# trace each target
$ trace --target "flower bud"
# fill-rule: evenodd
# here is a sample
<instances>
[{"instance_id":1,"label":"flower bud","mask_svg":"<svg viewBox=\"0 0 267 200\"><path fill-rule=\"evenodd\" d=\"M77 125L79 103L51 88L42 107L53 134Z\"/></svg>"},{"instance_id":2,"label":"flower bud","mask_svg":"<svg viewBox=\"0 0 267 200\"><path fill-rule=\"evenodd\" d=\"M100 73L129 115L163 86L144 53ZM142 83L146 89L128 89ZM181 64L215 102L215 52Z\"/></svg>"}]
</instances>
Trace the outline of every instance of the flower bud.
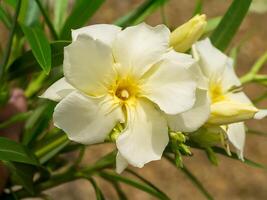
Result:
<instances>
[{"instance_id":1,"label":"flower bud","mask_svg":"<svg viewBox=\"0 0 267 200\"><path fill-rule=\"evenodd\" d=\"M200 38L204 31L207 23L206 21L206 17L203 13L202 15L197 15L184 24L180 26L173 31L170 36L170 46L174 48L177 52L185 52L189 49L191 48L192 44L193 44Z\"/></svg>"},{"instance_id":2,"label":"flower bud","mask_svg":"<svg viewBox=\"0 0 267 200\"><path fill-rule=\"evenodd\" d=\"M237 102L230 100L223 100L225 101L220 101L212 104L211 107L211 112L210 117L207 123L210 124L218 124L216 125L228 124L242 121L253 118L256 112L257 114L258 110L258 109L251 104L248 104Z\"/></svg>"},{"instance_id":3,"label":"flower bud","mask_svg":"<svg viewBox=\"0 0 267 200\"><path fill-rule=\"evenodd\" d=\"M226 134L224 127L220 126L215 126L205 125L196 131L192 133L189 135L190 139L191 140L196 143L203 147L208 147L213 146L222 142L222 136L223 138Z\"/></svg>"}]
</instances>

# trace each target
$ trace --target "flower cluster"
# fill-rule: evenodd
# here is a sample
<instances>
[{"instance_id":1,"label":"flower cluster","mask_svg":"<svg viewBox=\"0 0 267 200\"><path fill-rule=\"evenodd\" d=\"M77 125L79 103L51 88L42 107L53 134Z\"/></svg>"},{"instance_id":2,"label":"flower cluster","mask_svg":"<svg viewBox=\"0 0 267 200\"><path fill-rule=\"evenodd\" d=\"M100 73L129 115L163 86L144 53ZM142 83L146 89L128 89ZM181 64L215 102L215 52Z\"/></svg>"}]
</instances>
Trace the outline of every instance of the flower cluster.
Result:
<instances>
[{"instance_id":1,"label":"flower cluster","mask_svg":"<svg viewBox=\"0 0 267 200\"><path fill-rule=\"evenodd\" d=\"M213 46L208 38L197 42L202 35L206 25L205 15L198 15L172 32L164 25L152 27L144 23L123 29L115 25L97 24L72 31L72 43L64 49L63 77L46 90L42 97L59 102L55 109L53 118L55 126L65 131L70 140L84 144L91 144L103 142L111 136L115 141L118 151L116 162L117 172L121 172L130 164L137 167L142 167L147 163L154 160L159 160L169 142L169 138L177 137L183 132L190 136L201 145L206 145L201 138L207 135L201 133L222 134L236 147L239 158L243 160L243 150L245 139L245 127L242 121L252 118L256 115L259 118L265 116L251 102L241 90L241 84L234 71L232 60ZM186 54L190 48L192 54Z\"/></svg>"}]
</instances>

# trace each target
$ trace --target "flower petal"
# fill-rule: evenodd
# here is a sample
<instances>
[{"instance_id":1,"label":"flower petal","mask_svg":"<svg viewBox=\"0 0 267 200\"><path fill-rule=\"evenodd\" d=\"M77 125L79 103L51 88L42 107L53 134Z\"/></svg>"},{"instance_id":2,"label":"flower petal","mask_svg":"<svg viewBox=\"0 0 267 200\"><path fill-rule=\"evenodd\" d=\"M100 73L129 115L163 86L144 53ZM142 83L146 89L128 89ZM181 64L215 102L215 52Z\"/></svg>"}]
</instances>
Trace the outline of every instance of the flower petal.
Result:
<instances>
[{"instance_id":1,"label":"flower petal","mask_svg":"<svg viewBox=\"0 0 267 200\"><path fill-rule=\"evenodd\" d=\"M102 95L106 92L106 84L110 83L114 76L113 65L113 60L111 48L100 41L99 40L95 40L89 36L85 35L79 35L76 41L73 42L68 46L64 48L64 61L63 66L64 74L68 82L78 89L83 91L85 93L93 96Z\"/></svg>"},{"instance_id":2,"label":"flower petal","mask_svg":"<svg viewBox=\"0 0 267 200\"><path fill-rule=\"evenodd\" d=\"M265 118L267 115L267 109L261 109L255 114L254 119L258 119L259 120Z\"/></svg>"},{"instance_id":3,"label":"flower petal","mask_svg":"<svg viewBox=\"0 0 267 200\"><path fill-rule=\"evenodd\" d=\"M245 130L245 126L243 122L238 122L240 123L235 123L228 125L228 127L227 134L228 138L233 145L237 150L237 153L239 157L239 159L244 160L243 155L243 151L245 143L245 137L246 133Z\"/></svg>"},{"instance_id":4,"label":"flower petal","mask_svg":"<svg viewBox=\"0 0 267 200\"><path fill-rule=\"evenodd\" d=\"M234 86L241 86L241 83L234 70L233 64L233 60L230 58L228 58L225 67L225 69L222 75L222 81L221 81L224 91L228 92L226 91L228 90Z\"/></svg>"},{"instance_id":5,"label":"flower petal","mask_svg":"<svg viewBox=\"0 0 267 200\"><path fill-rule=\"evenodd\" d=\"M74 41L77 39L78 35L84 34L89 36L95 39L97 39L106 44L110 46L111 46L117 34L121 31L121 27L115 26L117 25L105 24L95 24L97 25L92 25L81 28L74 30L72 30L72 40Z\"/></svg>"},{"instance_id":6,"label":"flower petal","mask_svg":"<svg viewBox=\"0 0 267 200\"><path fill-rule=\"evenodd\" d=\"M228 57L219 50L212 45L209 39L204 39L204 40L197 42L193 47L193 57L197 59L204 74L204 75L210 79L214 79L216 80L220 78L225 69L225 67Z\"/></svg>"},{"instance_id":7,"label":"flower petal","mask_svg":"<svg viewBox=\"0 0 267 200\"><path fill-rule=\"evenodd\" d=\"M197 82L197 84L198 88L203 89L208 89L208 81L207 77L205 77L200 67L194 58L193 60L192 57L193 56L186 54L182 53L178 53L172 50L167 53L165 53L162 57L163 59L167 59L172 61L176 63L176 64L189 70L192 74Z\"/></svg>"},{"instance_id":8,"label":"flower petal","mask_svg":"<svg viewBox=\"0 0 267 200\"><path fill-rule=\"evenodd\" d=\"M165 148L168 143L168 130L167 123L165 119L161 113L156 109L152 103L144 99L140 99L137 103L136 107L127 107L128 119L128 123L126 128L122 134L118 138L116 142L117 143L117 147L122 156L126 159L128 163L134 166L141 168L147 163L151 161L160 159Z\"/></svg>"},{"instance_id":9,"label":"flower petal","mask_svg":"<svg viewBox=\"0 0 267 200\"><path fill-rule=\"evenodd\" d=\"M164 60L160 62L153 66L152 71L144 80L146 82L142 85L143 95L158 105L165 113L173 115L186 111L193 107L195 101L195 97L196 83L193 76L188 70L181 66L176 63L169 60Z\"/></svg>"},{"instance_id":10,"label":"flower petal","mask_svg":"<svg viewBox=\"0 0 267 200\"><path fill-rule=\"evenodd\" d=\"M55 126L65 131L68 136L70 140L84 144L92 144L96 143L103 142L105 138L116 124L124 119L122 111L120 107L114 108L112 106L112 102L111 97L107 96L99 98L95 98L87 96L77 91L75 91L58 103L55 109L54 114L54 122Z\"/></svg>"},{"instance_id":11,"label":"flower petal","mask_svg":"<svg viewBox=\"0 0 267 200\"><path fill-rule=\"evenodd\" d=\"M159 59L162 54L167 51L169 43L169 38L170 32L168 28L164 25L159 25L155 27L152 27L144 23L135 26L129 27L120 32L117 36L114 42L113 51L114 57L116 62L120 64L118 68L119 73L123 75L130 73L138 77L148 70L155 61Z\"/></svg>"},{"instance_id":12,"label":"flower petal","mask_svg":"<svg viewBox=\"0 0 267 200\"><path fill-rule=\"evenodd\" d=\"M116 158L116 172L120 174L121 173L127 168L128 164L127 160L119 153L121 152L118 152Z\"/></svg>"},{"instance_id":13,"label":"flower petal","mask_svg":"<svg viewBox=\"0 0 267 200\"><path fill-rule=\"evenodd\" d=\"M40 97L40 98L44 98L49 99L53 101L59 101L61 100L69 94L75 90L75 88L70 85L66 80L64 77L57 81L46 90Z\"/></svg>"},{"instance_id":14,"label":"flower petal","mask_svg":"<svg viewBox=\"0 0 267 200\"><path fill-rule=\"evenodd\" d=\"M169 126L172 131L191 132L195 131L196 130L206 122L209 117L210 111L210 103L207 92L206 90L197 89L196 92L196 101L192 109L177 115L167 115L168 122Z\"/></svg>"}]
</instances>

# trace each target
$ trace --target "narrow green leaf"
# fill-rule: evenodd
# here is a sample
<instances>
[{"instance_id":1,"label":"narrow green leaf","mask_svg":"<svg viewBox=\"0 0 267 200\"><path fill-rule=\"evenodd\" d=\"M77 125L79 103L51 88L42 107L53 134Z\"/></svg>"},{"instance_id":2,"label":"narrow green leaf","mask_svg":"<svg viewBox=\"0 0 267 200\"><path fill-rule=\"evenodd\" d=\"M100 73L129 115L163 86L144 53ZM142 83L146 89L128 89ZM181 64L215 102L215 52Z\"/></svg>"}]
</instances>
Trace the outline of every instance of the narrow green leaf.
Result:
<instances>
[{"instance_id":1,"label":"narrow green leaf","mask_svg":"<svg viewBox=\"0 0 267 200\"><path fill-rule=\"evenodd\" d=\"M29 111L27 112L19 113L11 117L7 120L3 122L0 123L0 130L10 126L11 125L15 123L24 121L33 113Z\"/></svg>"},{"instance_id":2,"label":"narrow green leaf","mask_svg":"<svg viewBox=\"0 0 267 200\"><path fill-rule=\"evenodd\" d=\"M222 17L220 16L212 18L208 20L207 21L207 25L203 34L204 35L206 35L215 30L221 21Z\"/></svg>"},{"instance_id":3,"label":"narrow green leaf","mask_svg":"<svg viewBox=\"0 0 267 200\"><path fill-rule=\"evenodd\" d=\"M120 200L127 200L128 199L125 193L121 187L120 187L119 183L114 181L108 180L106 181L108 181L112 184L117 193L118 196Z\"/></svg>"},{"instance_id":4,"label":"narrow green leaf","mask_svg":"<svg viewBox=\"0 0 267 200\"><path fill-rule=\"evenodd\" d=\"M116 20L114 23L115 24L119 26L126 27L130 25L134 25L144 21L144 19L150 15L157 9L165 4L168 0L145 0L141 5L134 10L130 12L124 16Z\"/></svg>"},{"instance_id":5,"label":"narrow green leaf","mask_svg":"<svg viewBox=\"0 0 267 200\"><path fill-rule=\"evenodd\" d=\"M104 2L106 0L79 0L81 1L76 1L76 3L74 6L73 10L66 20L64 25L60 33L61 33L60 36L61 39L70 39L71 37L71 29L75 29L79 28L85 24L93 15L99 8Z\"/></svg>"},{"instance_id":6,"label":"narrow green leaf","mask_svg":"<svg viewBox=\"0 0 267 200\"><path fill-rule=\"evenodd\" d=\"M18 19L19 23L24 25L27 26L40 25L39 16L40 18L40 11L37 4L36 4L35 0L23 0L21 6L20 14L19 15Z\"/></svg>"},{"instance_id":7,"label":"narrow green leaf","mask_svg":"<svg viewBox=\"0 0 267 200\"><path fill-rule=\"evenodd\" d=\"M179 169L186 175L197 188L206 198L206 199L210 200L214 199L213 198L209 193L204 187L200 181L183 165L183 167L181 168L177 168ZM175 161L175 160L170 157L171 156L165 154L165 158L167 158L167 160L171 162L174 166L176 166Z\"/></svg>"},{"instance_id":8,"label":"narrow green leaf","mask_svg":"<svg viewBox=\"0 0 267 200\"><path fill-rule=\"evenodd\" d=\"M219 49L223 51L226 49L234 36L242 22L245 17L250 5L252 1L253 0L233 0L233 1L226 13L223 17L220 23L210 37L213 44Z\"/></svg>"},{"instance_id":9,"label":"narrow green leaf","mask_svg":"<svg viewBox=\"0 0 267 200\"><path fill-rule=\"evenodd\" d=\"M7 168L8 168L10 173L11 173L11 177L12 179L15 183L14 185L18 184L22 186L32 195L34 194L33 180L34 170L33 166L20 163L14 163L6 161L4 163Z\"/></svg>"},{"instance_id":10,"label":"narrow green leaf","mask_svg":"<svg viewBox=\"0 0 267 200\"><path fill-rule=\"evenodd\" d=\"M93 178L89 178L88 180L90 181L95 191L96 199L99 200L105 200L105 198L102 192Z\"/></svg>"},{"instance_id":11,"label":"narrow green leaf","mask_svg":"<svg viewBox=\"0 0 267 200\"><path fill-rule=\"evenodd\" d=\"M231 153L232 155L230 156L226 153L224 149L220 147L213 147L213 151L216 153L226 156L232 159L239 160L240 162L240 160L237 155L236 153L232 152ZM245 163L253 167L260 168L266 170L267 170L267 167L261 164L255 162L249 159L245 158L244 159L244 163Z\"/></svg>"},{"instance_id":12,"label":"narrow green leaf","mask_svg":"<svg viewBox=\"0 0 267 200\"><path fill-rule=\"evenodd\" d=\"M62 0L58 1L54 1L54 25L58 33L61 29L64 23L66 16L66 12L68 4L68 0Z\"/></svg>"},{"instance_id":13,"label":"narrow green leaf","mask_svg":"<svg viewBox=\"0 0 267 200\"><path fill-rule=\"evenodd\" d=\"M42 29L38 27L28 27L24 25L21 25L21 27L31 47L33 53L37 61L40 65L43 70L48 74L50 72L51 64L51 49L48 41Z\"/></svg>"},{"instance_id":14,"label":"narrow green leaf","mask_svg":"<svg viewBox=\"0 0 267 200\"><path fill-rule=\"evenodd\" d=\"M193 15L194 16L201 13L202 12L203 2L202 1L204 0L194 0L196 1L194 10Z\"/></svg>"},{"instance_id":15,"label":"narrow green leaf","mask_svg":"<svg viewBox=\"0 0 267 200\"><path fill-rule=\"evenodd\" d=\"M212 148L214 152L228 157L235 160L242 161L237 157L239 156L235 153L231 151L231 156L229 156L225 150L226 149L220 148L222 147L213 146ZM256 162L246 158L244 158L244 163L253 167L259 168L262 169L267 170L267 166L261 165L263 164L256 163ZM198 145L194 143L190 143L189 145L193 148L204 150L204 148L199 146Z\"/></svg>"},{"instance_id":16,"label":"narrow green leaf","mask_svg":"<svg viewBox=\"0 0 267 200\"><path fill-rule=\"evenodd\" d=\"M16 7L17 1L18 0L4 0L4 2L5 2L14 8Z\"/></svg>"},{"instance_id":17,"label":"narrow green leaf","mask_svg":"<svg viewBox=\"0 0 267 200\"><path fill-rule=\"evenodd\" d=\"M166 194L157 187L152 183L143 177L141 176L137 173L129 169L126 169L126 171L133 175L145 183L153 188L161 194L161 195L165 197L165 199L170 199L167 194Z\"/></svg>"},{"instance_id":18,"label":"narrow green leaf","mask_svg":"<svg viewBox=\"0 0 267 200\"><path fill-rule=\"evenodd\" d=\"M12 25L12 20L10 16L8 14L1 5L0 7L0 19L8 29L10 29Z\"/></svg>"},{"instance_id":19,"label":"narrow green leaf","mask_svg":"<svg viewBox=\"0 0 267 200\"><path fill-rule=\"evenodd\" d=\"M35 3L37 3L38 7L40 10L47 25L47 26L49 29L51 33L51 36L54 38L52 39L58 40L58 36L56 31L50 19L46 10L43 6L41 2L39 1L41 0L35 0Z\"/></svg>"},{"instance_id":20,"label":"narrow green leaf","mask_svg":"<svg viewBox=\"0 0 267 200\"><path fill-rule=\"evenodd\" d=\"M30 164L35 165L39 165L39 164L36 158L27 147L23 146L23 145L16 142L3 137L0 137L0 160L7 161L12 161Z\"/></svg>"},{"instance_id":21,"label":"narrow green leaf","mask_svg":"<svg viewBox=\"0 0 267 200\"><path fill-rule=\"evenodd\" d=\"M24 77L29 74L40 70L39 66L35 58L34 58L32 50L30 50L25 53L14 61L10 66L8 70L8 75L10 80L21 77ZM62 65L63 61L64 47L68 45L71 42L67 41L56 41L58 42L51 43L50 46L52 54L51 61L51 67L56 67Z\"/></svg>"},{"instance_id":22,"label":"narrow green leaf","mask_svg":"<svg viewBox=\"0 0 267 200\"><path fill-rule=\"evenodd\" d=\"M159 199L164 200L170 200L167 198L156 190L150 186L146 184L136 181L132 179L121 176L114 173L108 172L100 172L98 173L102 178L113 181L118 181L126 184L141 190L150 194Z\"/></svg>"},{"instance_id":23,"label":"narrow green leaf","mask_svg":"<svg viewBox=\"0 0 267 200\"><path fill-rule=\"evenodd\" d=\"M41 164L45 163L46 162L52 158L64 148L70 142L65 134L61 132L54 134L53 135L38 143L36 147L35 148L35 154L36 156L39 160Z\"/></svg>"},{"instance_id":24,"label":"narrow green leaf","mask_svg":"<svg viewBox=\"0 0 267 200\"><path fill-rule=\"evenodd\" d=\"M8 40L6 49L5 50L2 61L0 63L0 82L4 81L6 78L6 74L7 68L9 64L10 55L12 51L12 46L16 30L17 24L17 19L19 15L21 6L21 0L17 0L19 1L17 2L14 17L12 23L12 25Z\"/></svg>"},{"instance_id":25,"label":"narrow green leaf","mask_svg":"<svg viewBox=\"0 0 267 200\"><path fill-rule=\"evenodd\" d=\"M55 104L54 102L46 101L47 102L43 102L40 106L36 108L26 122L24 128L23 132L22 143L25 145L29 145L36 139L38 135L42 134L43 131L49 126L49 122L52 117L53 112L54 110Z\"/></svg>"}]
</instances>

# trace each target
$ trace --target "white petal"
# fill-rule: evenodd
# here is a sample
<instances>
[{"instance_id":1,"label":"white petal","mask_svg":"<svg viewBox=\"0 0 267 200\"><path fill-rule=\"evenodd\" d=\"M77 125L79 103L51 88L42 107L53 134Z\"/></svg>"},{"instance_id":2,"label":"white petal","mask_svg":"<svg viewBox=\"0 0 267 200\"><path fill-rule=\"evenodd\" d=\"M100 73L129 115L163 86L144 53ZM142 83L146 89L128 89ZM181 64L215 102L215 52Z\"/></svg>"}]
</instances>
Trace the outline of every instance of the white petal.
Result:
<instances>
[{"instance_id":1,"label":"white petal","mask_svg":"<svg viewBox=\"0 0 267 200\"><path fill-rule=\"evenodd\" d=\"M72 40L74 41L77 39L78 35L84 34L89 36L95 39L97 39L106 44L110 46L111 46L117 34L121 31L121 27L115 26L117 25L105 24L95 24L97 25L92 25L81 28L74 30L72 30Z\"/></svg>"},{"instance_id":2,"label":"white petal","mask_svg":"<svg viewBox=\"0 0 267 200\"><path fill-rule=\"evenodd\" d=\"M40 98L44 98L49 99L55 101L59 101L61 100L69 94L75 90L75 88L70 85L66 80L64 77L57 81L46 90L40 97Z\"/></svg>"},{"instance_id":3,"label":"white petal","mask_svg":"<svg viewBox=\"0 0 267 200\"><path fill-rule=\"evenodd\" d=\"M76 41L73 42L68 46L64 48L64 59L63 68L65 77L69 83L73 85L76 88L90 95L101 95L106 92L106 85L109 84L114 77L113 64L113 60L111 48L98 40L95 40L90 37L86 35L79 35Z\"/></svg>"},{"instance_id":4,"label":"white petal","mask_svg":"<svg viewBox=\"0 0 267 200\"><path fill-rule=\"evenodd\" d=\"M127 160L118 152L116 158L116 172L120 174L121 173L127 168L128 164Z\"/></svg>"},{"instance_id":5,"label":"white petal","mask_svg":"<svg viewBox=\"0 0 267 200\"><path fill-rule=\"evenodd\" d=\"M116 62L120 64L118 68L119 73L123 75L130 73L137 76L140 76L149 69L154 62L159 59L162 54L167 51L169 43L169 38L170 32L168 28L164 25L159 25L155 27L152 27L143 23L136 26L129 27L120 32L117 36L114 42L113 51L114 57Z\"/></svg>"},{"instance_id":6,"label":"white petal","mask_svg":"<svg viewBox=\"0 0 267 200\"><path fill-rule=\"evenodd\" d=\"M196 92L196 101L192 109L177 115L167 115L168 122L169 126L172 131L191 132L195 131L196 130L206 122L209 117L210 111L210 103L207 92L206 90L197 89Z\"/></svg>"},{"instance_id":7,"label":"white petal","mask_svg":"<svg viewBox=\"0 0 267 200\"><path fill-rule=\"evenodd\" d=\"M224 71L222 75L222 81L221 81L224 91L226 91L230 89L231 87L236 86L241 86L241 83L234 70L233 64L233 60L230 58L228 58L226 63Z\"/></svg>"},{"instance_id":8,"label":"white petal","mask_svg":"<svg viewBox=\"0 0 267 200\"><path fill-rule=\"evenodd\" d=\"M258 119L259 120L265 118L267 115L267 109L261 109L255 114L254 119Z\"/></svg>"},{"instance_id":9,"label":"white petal","mask_svg":"<svg viewBox=\"0 0 267 200\"><path fill-rule=\"evenodd\" d=\"M246 131L245 130L245 126L243 122L238 122L240 123L235 123L228 125L227 135L229 140L237 150L237 153L240 159L243 160L243 153L245 142Z\"/></svg>"},{"instance_id":10,"label":"white petal","mask_svg":"<svg viewBox=\"0 0 267 200\"><path fill-rule=\"evenodd\" d=\"M100 98L95 98L87 96L79 92L73 92L57 104L54 113L54 122L55 126L65 131L69 138L69 139L79 143L86 144L92 144L102 142L112 129L118 122L123 121L123 115L122 111L120 107L112 108L112 102L111 97L108 96Z\"/></svg>"},{"instance_id":11,"label":"white petal","mask_svg":"<svg viewBox=\"0 0 267 200\"><path fill-rule=\"evenodd\" d=\"M226 65L226 64L228 57L212 45L209 39L205 39L196 43L193 47L193 57L199 60L200 67L201 67L204 74L205 75L210 79L214 79L216 80L221 77Z\"/></svg>"},{"instance_id":12,"label":"white petal","mask_svg":"<svg viewBox=\"0 0 267 200\"><path fill-rule=\"evenodd\" d=\"M145 77L145 82L141 89L144 91L142 95L146 97L158 105L165 113L174 115L183 112L192 108L195 102L195 97L196 83L191 73L185 68L180 66L176 63L168 60L164 60L153 66L152 71L149 75Z\"/></svg>"},{"instance_id":13,"label":"white petal","mask_svg":"<svg viewBox=\"0 0 267 200\"><path fill-rule=\"evenodd\" d=\"M167 59L172 61L176 63L176 64L189 70L192 74L197 82L197 84L198 88L203 89L208 89L208 80L206 76L204 76L203 72L202 72L200 67L194 58L193 60L192 57L192 56L187 54L179 53L176 52L172 50L167 53L166 52L163 56L162 55L163 59Z\"/></svg>"},{"instance_id":14,"label":"white petal","mask_svg":"<svg viewBox=\"0 0 267 200\"><path fill-rule=\"evenodd\" d=\"M243 92L239 92L235 93L228 93L227 96L228 97L232 100L235 100L237 102L244 103L252 105L252 103L245 93Z\"/></svg>"},{"instance_id":15,"label":"white petal","mask_svg":"<svg viewBox=\"0 0 267 200\"><path fill-rule=\"evenodd\" d=\"M137 103L136 107L128 107L127 109L128 119L127 126L123 133L119 136L116 142L117 143L117 147L122 156L126 159L128 163L134 166L141 168L147 163L151 161L160 159L165 148L168 143L168 129L166 120L163 116L159 111L155 109L154 105L150 102L146 100L140 99Z\"/></svg>"}]
</instances>

